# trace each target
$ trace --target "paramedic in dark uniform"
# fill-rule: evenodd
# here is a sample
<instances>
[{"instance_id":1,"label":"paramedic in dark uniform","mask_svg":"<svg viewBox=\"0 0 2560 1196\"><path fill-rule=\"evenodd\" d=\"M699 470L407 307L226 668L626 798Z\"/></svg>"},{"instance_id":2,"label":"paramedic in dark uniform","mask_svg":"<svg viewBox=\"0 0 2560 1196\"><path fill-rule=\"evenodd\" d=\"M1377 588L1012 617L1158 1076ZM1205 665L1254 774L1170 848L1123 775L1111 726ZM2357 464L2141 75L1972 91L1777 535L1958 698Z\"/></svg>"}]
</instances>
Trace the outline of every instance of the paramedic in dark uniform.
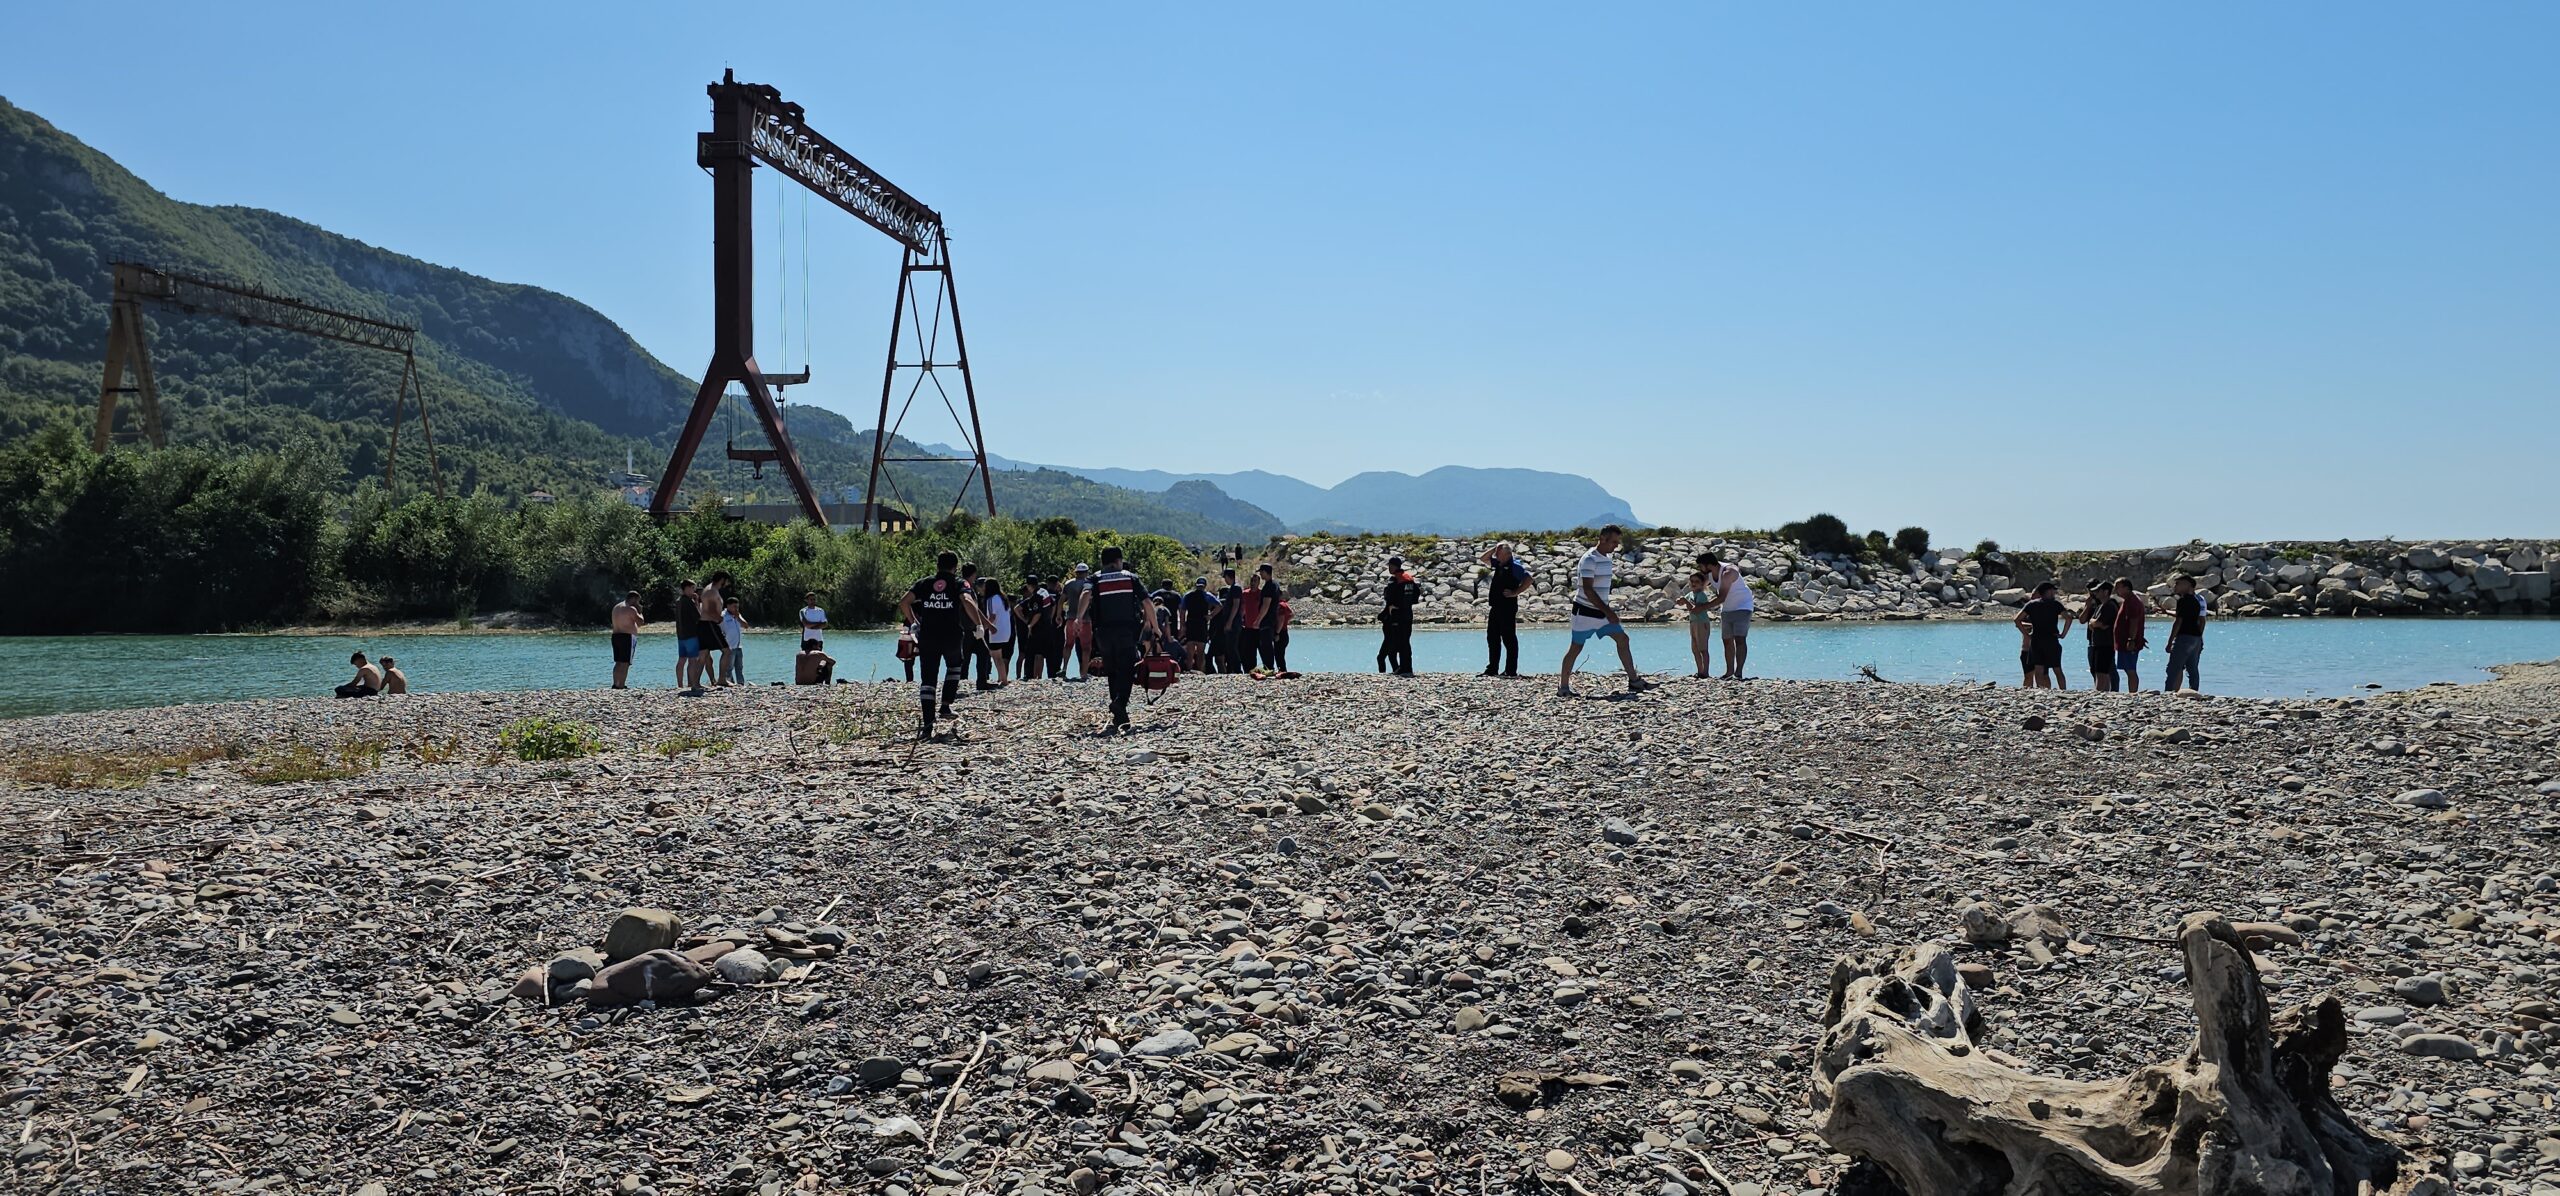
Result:
<instances>
[{"instance_id":1,"label":"paramedic in dark uniform","mask_svg":"<svg viewBox=\"0 0 2560 1196\"><path fill-rule=\"evenodd\" d=\"M1115 546L1102 549L1099 571L1082 597L1076 616L1088 619L1093 630L1093 652L1101 661L1108 679L1111 721L1105 734L1129 734L1131 730L1128 706L1135 677L1135 666L1140 654L1141 634L1150 639L1160 635L1155 606L1136 575L1122 567L1123 551Z\"/></svg>"},{"instance_id":2,"label":"paramedic in dark uniform","mask_svg":"<svg viewBox=\"0 0 2560 1196\"><path fill-rule=\"evenodd\" d=\"M919 664L919 691L921 706L919 740L931 739L937 712L935 687L938 673L943 674L938 713L947 717L957 696L970 652L970 632L984 622L978 605L957 573L958 559L955 552L945 551L937 556L937 573L914 583L900 601L899 618L914 625Z\"/></svg>"}]
</instances>

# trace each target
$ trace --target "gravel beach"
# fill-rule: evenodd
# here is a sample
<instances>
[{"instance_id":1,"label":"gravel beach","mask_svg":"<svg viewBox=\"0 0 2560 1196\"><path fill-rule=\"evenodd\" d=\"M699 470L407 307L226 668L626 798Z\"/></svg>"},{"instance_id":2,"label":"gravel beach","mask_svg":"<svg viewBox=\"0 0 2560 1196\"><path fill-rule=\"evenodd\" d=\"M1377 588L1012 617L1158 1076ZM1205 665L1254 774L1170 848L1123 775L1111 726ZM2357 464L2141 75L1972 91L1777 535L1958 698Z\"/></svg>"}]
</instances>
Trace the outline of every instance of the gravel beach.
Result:
<instances>
[{"instance_id":1,"label":"gravel beach","mask_svg":"<svg viewBox=\"0 0 2560 1196\"><path fill-rule=\"evenodd\" d=\"M1991 1047L2043 1071L2096 1080L2184 1051L2194 1029L2175 951L2152 942L2191 910L2289 924L2302 938L2259 954L2273 1002L2340 996L2356 1025L2337 1091L2358 1122L2440 1144L2470 1192L2560 1194L2560 698L2544 683L2313 703L1879 684L1679 681L1631 699L1608 677L1563 700L1551 680L1345 675L1281 682L1185 677L1127 739L1098 739L1102 685L1021 684L964 702L958 742L910 745L910 688L539 692L193 706L0 721L0 1074L9 1131L0 1184L17 1191L1176 1193L1565 1192L1766 1196L1830 1191L1846 1162L1807 1131L1809 1059L1835 958L1930 939L1954 943L1980 984ZM502 730L534 715L592 724L600 752L534 762L501 748ZM1976 946L1963 911L2050 905L2066 935ZM694 952L653 972L590 977L611 926L618 946ZM613 1003L622 982L669 985L666 1000Z\"/></svg>"}]
</instances>

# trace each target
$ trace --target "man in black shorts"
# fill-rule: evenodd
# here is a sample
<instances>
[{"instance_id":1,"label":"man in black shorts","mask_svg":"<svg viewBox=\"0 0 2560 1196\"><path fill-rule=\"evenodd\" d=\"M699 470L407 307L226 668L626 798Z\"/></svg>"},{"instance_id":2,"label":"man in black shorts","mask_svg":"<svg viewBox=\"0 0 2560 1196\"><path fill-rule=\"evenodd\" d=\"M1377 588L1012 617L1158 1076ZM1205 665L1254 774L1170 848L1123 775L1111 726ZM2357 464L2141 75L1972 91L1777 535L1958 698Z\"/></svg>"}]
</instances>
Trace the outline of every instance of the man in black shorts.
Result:
<instances>
[{"instance_id":1,"label":"man in black shorts","mask_svg":"<svg viewBox=\"0 0 2560 1196\"><path fill-rule=\"evenodd\" d=\"M899 601L900 620L915 624L919 663L920 741L931 739L937 714L936 683L940 678L939 715L949 716L970 656L970 632L985 621L976 602L957 573L959 561L955 552L945 551L938 554L935 575L916 581Z\"/></svg>"},{"instance_id":2,"label":"man in black shorts","mask_svg":"<svg viewBox=\"0 0 2560 1196\"><path fill-rule=\"evenodd\" d=\"M2060 678L2062 666L2062 638L2071 623L2071 616L2056 596L2057 585L2049 580L2039 584L2014 621L2023 634L2025 643L2021 658L2025 686L2032 688L2052 688Z\"/></svg>"},{"instance_id":3,"label":"man in black shorts","mask_svg":"<svg viewBox=\"0 0 2560 1196\"><path fill-rule=\"evenodd\" d=\"M1103 548L1100 558L1100 571L1080 599L1078 617L1089 620L1093 633L1093 655L1100 660L1107 676L1110 699L1110 722L1103 734L1131 734L1128 707L1142 635L1150 639L1161 635L1154 605L1136 575L1122 567L1123 552L1116 546Z\"/></svg>"},{"instance_id":4,"label":"man in black shorts","mask_svg":"<svg viewBox=\"0 0 2560 1196\"><path fill-rule=\"evenodd\" d=\"M1192 589L1181 597L1181 621L1188 668L1196 672L1208 671L1213 667L1209 658L1208 644L1214 633L1213 625L1219 608L1218 599L1207 590L1207 577L1196 577Z\"/></svg>"},{"instance_id":5,"label":"man in black shorts","mask_svg":"<svg viewBox=\"0 0 2560 1196\"><path fill-rule=\"evenodd\" d=\"M1211 649L1217 671L1231 674L1246 671L1238 661L1237 647L1242 590L1236 583L1236 570L1231 567L1221 570L1222 586L1214 595L1217 605L1212 632Z\"/></svg>"},{"instance_id":6,"label":"man in black shorts","mask_svg":"<svg viewBox=\"0 0 2560 1196\"><path fill-rule=\"evenodd\" d=\"M2105 578L2092 580L2078 617L2085 627L2088 664L2094 691L2113 691L2118 688L2113 641L2113 625L2117 606Z\"/></svg>"},{"instance_id":7,"label":"man in black shorts","mask_svg":"<svg viewBox=\"0 0 2560 1196\"><path fill-rule=\"evenodd\" d=\"M611 609L612 689L626 689L628 673L636 645L636 633L645 621L639 610L641 597L637 590L625 592L624 600Z\"/></svg>"}]
</instances>

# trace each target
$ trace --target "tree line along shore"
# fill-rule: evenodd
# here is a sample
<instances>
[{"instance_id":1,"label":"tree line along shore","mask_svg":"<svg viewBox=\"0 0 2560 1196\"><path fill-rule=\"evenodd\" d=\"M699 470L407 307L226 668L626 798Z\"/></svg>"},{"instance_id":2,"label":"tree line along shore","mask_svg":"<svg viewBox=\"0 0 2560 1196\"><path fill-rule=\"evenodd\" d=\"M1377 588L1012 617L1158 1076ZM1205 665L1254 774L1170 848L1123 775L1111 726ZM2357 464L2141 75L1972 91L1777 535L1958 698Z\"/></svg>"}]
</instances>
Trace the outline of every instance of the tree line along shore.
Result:
<instances>
[{"instance_id":1,"label":"tree line along shore","mask_svg":"<svg viewBox=\"0 0 2560 1196\"><path fill-rule=\"evenodd\" d=\"M1082 528L1067 520L955 517L911 533L863 535L731 520L707 491L691 512L661 525L612 494L519 505L485 492L461 498L389 493L368 481L348 491L325 465L288 454L227 454L189 449L98 455L51 432L0 448L0 574L46 579L48 601L0 607L0 634L385 628L430 622L459 629L597 627L626 590L639 590L653 618L665 612L678 581L726 569L754 622L785 622L813 590L844 627L888 624L898 595L947 547L1009 585L1031 576L1055 580L1117 543L1147 583L1215 575L1222 561L1271 562L1305 625L1372 621L1388 555L1402 555L1426 588L1418 619L1447 625L1483 619L1482 552L1498 539L1514 541L1537 583L1522 605L1523 622L1560 622L1588 530L1460 538L1308 535L1240 545L1187 545L1168 537ZM1715 550L1740 563L1766 620L2005 617L2039 581L2126 577L2159 596L2173 573L2192 575L2220 615L2551 614L2548 561L2560 554L2559 541L2201 543L2107 553L2004 552L1988 540L1968 550L1932 546L1922 528L1855 538L1837 518L1818 516L1768 532L1640 529L1621 555L1620 583L1630 617L1667 622L1699 552Z\"/></svg>"}]
</instances>

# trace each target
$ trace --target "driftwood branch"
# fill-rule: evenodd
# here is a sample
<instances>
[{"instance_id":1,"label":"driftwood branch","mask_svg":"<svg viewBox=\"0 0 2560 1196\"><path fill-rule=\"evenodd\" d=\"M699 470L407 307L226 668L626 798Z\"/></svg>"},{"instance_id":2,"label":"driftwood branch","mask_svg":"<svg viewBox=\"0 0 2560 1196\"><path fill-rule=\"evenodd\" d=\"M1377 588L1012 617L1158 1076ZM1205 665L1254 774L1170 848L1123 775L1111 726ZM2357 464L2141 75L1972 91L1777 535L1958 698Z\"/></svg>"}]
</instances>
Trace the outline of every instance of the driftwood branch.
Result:
<instances>
[{"instance_id":1,"label":"driftwood branch","mask_svg":"<svg viewBox=\"0 0 2560 1196\"><path fill-rule=\"evenodd\" d=\"M1993 1061L1978 1045L1980 1013L1947 948L1937 944L1843 958L1835 968L1811 1098L1819 1130L1833 1147L1860 1160L1840 1191L1911 1196L2442 1196L2452 1190L2445 1158L2430 1147L2370 1136L2340 1109L2329 1091L2330 1073L2347 1044L2343 1012L2334 997L2272 1017L2242 935L2218 917L2200 914L2186 918L2178 933L2199 1026L2195 1045L2180 1059L2148 1065L2118 1080L2093 1083L2041 1076Z\"/></svg>"}]
</instances>

